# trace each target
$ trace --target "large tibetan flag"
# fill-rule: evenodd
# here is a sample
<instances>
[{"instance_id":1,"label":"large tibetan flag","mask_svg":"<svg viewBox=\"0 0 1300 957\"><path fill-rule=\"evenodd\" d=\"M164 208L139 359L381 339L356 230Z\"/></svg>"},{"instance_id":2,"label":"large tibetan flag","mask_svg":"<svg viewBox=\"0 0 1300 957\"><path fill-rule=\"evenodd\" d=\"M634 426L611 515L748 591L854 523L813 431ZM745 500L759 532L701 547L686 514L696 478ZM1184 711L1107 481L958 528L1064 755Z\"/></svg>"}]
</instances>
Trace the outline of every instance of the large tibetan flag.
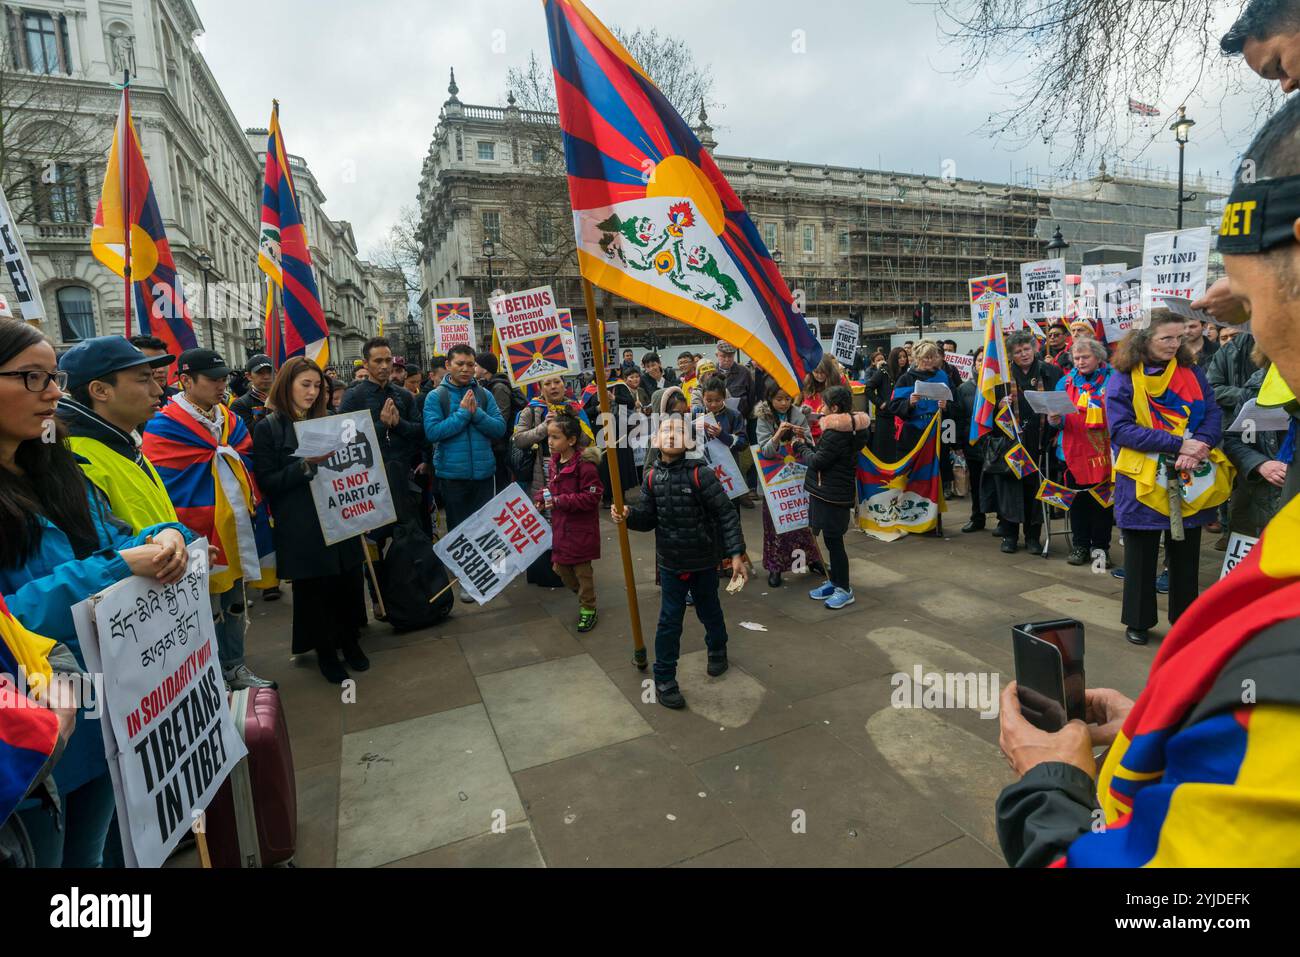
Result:
<instances>
[{"instance_id":1,"label":"large tibetan flag","mask_svg":"<svg viewBox=\"0 0 1300 957\"><path fill-rule=\"evenodd\" d=\"M871 535L885 541L892 541L906 534L919 534L935 529L940 514L947 509L942 496L940 465L940 414L936 413L913 449L895 463L884 463L867 449L859 453L857 469L857 492L859 504L859 525Z\"/></svg>"},{"instance_id":2,"label":"large tibetan flag","mask_svg":"<svg viewBox=\"0 0 1300 957\"><path fill-rule=\"evenodd\" d=\"M24 798L53 753L57 743L58 723L56 715L27 696L22 684L47 686L52 673L46 656L56 643L28 631L14 618L0 595L0 822L4 821Z\"/></svg>"},{"instance_id":3,"label":"large tibetan flag","mask_svg":"<svg viewBox=\"0 0 1300 957\"><path fill-rule=\"evenodd\" d=\"M278 101L273 107L268 136L263 192L261 229L259 243L259 266L270 278L280 292L283 317L282 349L284 357L304 355L323 368L329 363L328 328L314 278L307 234L300 212L290 166L278 117Z\"/></svg>"},{"instance_id":4,"label":"large tibetan flag","mask_svg":"<svg viewBox=\"0 0 1300 957\"><path fill-rule=\"evenodd\" d=\"M1010 369L1002 331L1000 311L997 307L988 310L983 347L983 360L978 382L974 408L972 414L969 441L973 443L993 430L998 414L998 404L997 387L1011 384Z\"/></svg>"},{"instance_id":5,"label":"large tibetan flag","mask_svg":"<svg viewBox=\"0 0 1300 957\"><path fill-rule=\"evenodd\" d=\"M129 87L124 87L102 191L91 231L91 252L100 262L128 282L131 291L125 310L124 335L145 334L162 338L169 353L175 356L198 345L151 181L131 116Z\"/></svg>"},{"instance_id":6,"label":"large tibetan flag","mask_svg":"<svg viewBox=\"0 0 1300 957\"><path fill-rule=\"evenodd\" d=\"M630 54L580 0L543 0L549 33L559 116L563 136L579 265L585 280L728 342L752 356L789 394L796 394L807 372L821 360L822 348L793 307L791 293L738 197L685 121Z\"/></svg>"}]
</instances>

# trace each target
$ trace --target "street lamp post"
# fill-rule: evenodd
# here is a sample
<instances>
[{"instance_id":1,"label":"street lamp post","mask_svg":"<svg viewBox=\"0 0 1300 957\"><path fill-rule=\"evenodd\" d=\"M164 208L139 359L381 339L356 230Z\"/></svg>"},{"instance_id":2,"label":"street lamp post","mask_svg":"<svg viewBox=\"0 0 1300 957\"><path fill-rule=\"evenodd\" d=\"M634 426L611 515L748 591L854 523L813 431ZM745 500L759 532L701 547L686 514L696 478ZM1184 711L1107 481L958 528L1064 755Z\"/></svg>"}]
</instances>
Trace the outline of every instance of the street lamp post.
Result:
<instances>
[{"instance_id":1,"label":"street lamp post","mask_svg":"<svg viewBox=\"0 0 1300 957\"><path fill-rule=\"evenodd\" d=\"M250 359L254 355L261 353L264 346L263 341L263 329L260 323L254 319L249 322L243 329L246 350Z\"/></svg>"},{"instance_id":2,"label":"street lamp post","mask_svg":"<svg viewBox=\"0 0 1300 957\"><path fill-rule=\"evenodd\" d=\"M1183 203L1195 197L1184 195L1184 171L1185 147L1189 139L1190 128L1195 125L1195 121L1186 116L1186 106L1180 106L1177 119L1170 125L1169 129L1174 132L1179 151L1178 186L1177 219L1177 229L1183 229Z\"/></svg>"},{"instance_id":3,"label":"street lamp post","mask_svg":"<svg viewBox=\"0 0 1300 957\"><path fill-rule=\"evenodd\" d=\"M215 341L212 319L209 292L209 277L214 267L214 262L211 256L205 251L200 251L196 258L196 262L203 278L203 312L207 322L209 342L209 348L218 351Z\"/></svg>"},{"instance_id":4,"label":"street lamp post","mask_svg":"<svg viewBox=\"0 0 1300 957\"><path fill-rule=\"evenodd\" d=\"M495 257L495 246L490 236L484 239L481 248L481 253L487 262L487 284L484 301L486 307L494 289L494 280L492 262ZM487 330L491 329L491 317L490 306L487 307L488 325ZM490 332L485 332L487 339L490 343Z\"/></svg>"}]
</instances>

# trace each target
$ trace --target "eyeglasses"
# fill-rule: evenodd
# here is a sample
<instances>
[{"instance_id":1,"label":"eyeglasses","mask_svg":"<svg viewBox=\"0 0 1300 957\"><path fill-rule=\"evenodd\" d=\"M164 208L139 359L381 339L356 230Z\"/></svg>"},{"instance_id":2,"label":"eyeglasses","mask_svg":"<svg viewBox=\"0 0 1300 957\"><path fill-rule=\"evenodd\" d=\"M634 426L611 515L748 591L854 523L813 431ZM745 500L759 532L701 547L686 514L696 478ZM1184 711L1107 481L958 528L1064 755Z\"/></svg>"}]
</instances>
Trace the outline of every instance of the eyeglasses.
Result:
<instances>
[{"instance_id":1,"label":"eyeglasses","mask_svg":"<svg viewBox=\"0 0 1300 957\"><path fill-rule=\"evenodd\" d=\"M22 378L27 391L34 393L43 393L52 381L63 392L67 383L67 373L63 371L49 372L41 370L26 371L0 372L0 376L18 378Z\"/></svg>"}]
</instances>

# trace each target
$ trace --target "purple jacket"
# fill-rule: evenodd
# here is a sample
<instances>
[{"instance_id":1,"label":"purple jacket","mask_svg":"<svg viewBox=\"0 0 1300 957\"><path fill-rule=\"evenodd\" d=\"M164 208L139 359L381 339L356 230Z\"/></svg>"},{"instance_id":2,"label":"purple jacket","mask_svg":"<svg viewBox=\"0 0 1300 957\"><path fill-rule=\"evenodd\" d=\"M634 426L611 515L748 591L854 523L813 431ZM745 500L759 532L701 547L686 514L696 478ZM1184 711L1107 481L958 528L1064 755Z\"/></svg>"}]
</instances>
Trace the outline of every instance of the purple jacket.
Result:
<instances>
[{"instance_id":1,"label":"purple jacket","mask_svg":"<svg viewBox=\"0 0 1300 957\"><path fill-rule=\"evenodd\" d=\"M1133 387L1131 375L1117 370L1111 379L1107 389L1106 409L1113 449L1116 456L1120 448L1131 448L1144 452L1158 452L1176 455L1182 444L1182 439L1161 430L1144 428L1136 423L1133 407ZM1132 478L1117 473L1115 477L1114 512L1117 526L1122 529L1145 530L1168 530L1169 518L1139 502L1136 497L1136 486ZM1192 368L1205 399L1203 418L1194 429L1192 437L1214 447L1219 445L1222 437L1222 413L1214 398L1213 389L1199 368ZM1217 513L1217 509L1204 509L1184 520L1185 527L1200 527L1212 521ZM1148 370L1148 375L1160 371L1158 367Z\"/></svg>"}]
</instances>

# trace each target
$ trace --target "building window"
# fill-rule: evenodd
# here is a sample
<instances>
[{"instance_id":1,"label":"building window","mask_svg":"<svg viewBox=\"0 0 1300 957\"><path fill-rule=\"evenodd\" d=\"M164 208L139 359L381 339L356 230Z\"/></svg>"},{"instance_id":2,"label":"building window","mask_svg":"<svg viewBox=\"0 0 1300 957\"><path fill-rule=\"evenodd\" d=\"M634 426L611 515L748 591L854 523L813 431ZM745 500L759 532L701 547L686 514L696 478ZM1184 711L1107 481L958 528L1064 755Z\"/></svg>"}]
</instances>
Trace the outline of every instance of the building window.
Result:
<instances>
[{"instance_id":1,"label":"building window","mask_svg":"<svg viewBox=\"0 0 1300 957\"><path fill-rule=\"evenodd\" d=\"M777 246L777 224L773 222L765 222L763 229L763 241L769 252L773 251Z\"/></svg>"},{"instance_id":2,"label":"building window","mask_svg":"<svg viewBox=\"0 0 1300 957\"><path fill-rule=\"evenodd\" d=\"M845 255L849 254L850 250L850 234L846 231L840 232L839 243L839 250L840 254Z\"/></svg>"},{"instance_id":3,"label":"building window","mask_svg":"<svg viewBox=\"0 0 1300 957\"><path fill-rule=\"evenodd\" d=\"M82 200L82 192L81 171L64 164L55 164L55 182L49 185L50 221L56 223L78 223L86 221L85 206Z\"/></svg>"},{"instance_id":4,"label":"building window","mask_svg":"<svg viewBox=\"0 0 1300 957\"><path fill-rule=\"evenodd\" d=\"M538 240L540 246L547 247L552 247L555 243L555 226L554 221L550 214L545 212L538 213Z\"/></svg>"},{"instance_id":5,"label":"building window","mask_svg":"<svg viewBox=\"0 0 1300 957\"><path fill-rule=\"evenodd\" d=\"M65 343L76 342L95 337L96 331L91 292L83 287L70 286L57 290L56 299L62 339Z\"/></svg>"},{"instance_id":6,"label":"building window","mask_svg":"<svg viewBox=\"0 0 1300 957\"><path fill-rule=\"evenodd\" d=\"M483 229L485 238L489 238L495 243L501 243L501 235L500 212L492 210L485 210L482 214Z\"/></svg>"},{"instance_id":7,"label":"building window","mask_svg":"<svg viewBox=\"0 0 1300 957\"><path fill-rule=\"evenodd\" d=\"M24 67L38 73L50 74L57 73L70 74L66 22L61 14L57 20L49 12L27 11L22 14L23 49L14 51L14 60L25 59L26 63L14 63L19 68Z\"/></svg>"},{"instance_id":8,"label":"building window","mask_svg":"<svg viewBox=\"0 0 1300 957\"><path fill-rule=\"evenodd\" d=\"M803 228L803 241L802 246L804 255L814 255L816 252L816 226L811 224L806 224Z\"/></svg>"},{"instance_id":9,"label":"building window","mask_svg":"<svg viewBox=\"0 0 1300 957\"><path fill-rule=\"evenodd\" d=\"M491 161L495 160L495 146L494 142L488 141L479 141L477 144L477 158L481 161Z\"/></svg>"},{"instance_id":10,"label":"building window","mask_svg":"<svg viewBox=\"0 0 1300 957\"><path fill-rule=\"evenodd\" d=\"M536 165L544 165L547 161L547 151L545 147L541 145L534 145L532 149L532 162Z\"/></svg>"}]
</instances>

